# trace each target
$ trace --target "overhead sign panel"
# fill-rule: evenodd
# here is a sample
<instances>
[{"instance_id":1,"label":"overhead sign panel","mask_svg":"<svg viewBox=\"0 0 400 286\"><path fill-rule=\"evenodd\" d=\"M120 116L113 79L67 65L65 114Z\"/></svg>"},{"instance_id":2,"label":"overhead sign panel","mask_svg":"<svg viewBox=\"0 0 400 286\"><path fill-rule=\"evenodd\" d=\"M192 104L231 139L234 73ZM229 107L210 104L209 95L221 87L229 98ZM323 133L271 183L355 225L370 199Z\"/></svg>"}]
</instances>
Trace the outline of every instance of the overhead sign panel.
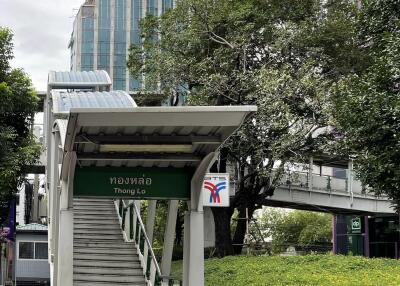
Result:
<instances>
[{"instance_id":1,"label":"overhead sign panel","mask_svg":"<svg viewBox=\"0 0 400 286\"><path fill-rule=\"evenodd\" d=\"M129 198L140 199L177 199L186 200L190 199L190 183L193 172L192 168L175 168L169 167L165 168L153 167L80 167L77 166L75 171L74 184L74 197L81 197Z\"/></svg>"},{"instance_id":2,"label":"overhead sign panel","mask_svg":"<svg viewBox=\"0 0 400 286\"><path fill-rule=\"evenodd\" d=\"M207 173L204 178L202 193L203 193L203 206L221 207L225 207L229 206L229 173Z\"/></svg>"}]
</instances>

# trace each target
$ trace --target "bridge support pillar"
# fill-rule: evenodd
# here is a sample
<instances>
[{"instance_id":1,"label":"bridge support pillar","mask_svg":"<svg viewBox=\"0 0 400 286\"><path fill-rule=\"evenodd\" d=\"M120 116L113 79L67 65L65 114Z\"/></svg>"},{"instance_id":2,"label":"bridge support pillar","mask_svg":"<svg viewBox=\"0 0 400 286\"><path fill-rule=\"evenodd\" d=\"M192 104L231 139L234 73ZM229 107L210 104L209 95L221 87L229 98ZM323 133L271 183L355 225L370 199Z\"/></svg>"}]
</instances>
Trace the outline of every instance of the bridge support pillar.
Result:
<instances>
[{"instance_id":1,"label":"bridge support pillar","mask_svg":"<svg viewBox=\"0 0 400 286\"><path fill-rule=\"evenodd\" d=\"M337 216L338 215L334 214L332 216L332 250L333 254L337 254Z\"/></svg>"},{"instance_id":2,"label":"bridge support pillar","mask_svg":"<svg viewBox=\"0 0 400 286\"><path fill-rule=\"evenodd\" d=\"M163 251L161 265L161 273L166 276L170 276L172 256L174 243L174 237L176 226L177 214L178 210L178 206L179 200L170 200L169 202L168 211L167 222L165 230ZM163 286L165 285L167 286L167 279L161 283Z\"/></svg>"},{"instance_id":3,"label":"bridge support pillar","mask_svg":"<svg viewBox=\"0 0 400 286\"><path fill-rule=\"evenodd\" d=\"M309 161L308 178L308 190L311 192L313 189L313 165L314 167L313 161L313 157L310 157Z\"/></svg>"},{"instance_id":4,"label":"bridge support pillar","mask_svg":"<svg viewBox=\"0 0 400 286\"><path fill-rule=\"evenodd\" d=\"M368 216L364 216L364 256L369 257L370 257L369 240L369 221Z\"/></svg>"},{"instance_id":5,"label":"bridge support pillar","mask_svg":"<svg viewBox=\"0 0 400 286\"><path fill-rule=\"evenodd\" d=\"M184 228L184 252L183 281L185 286L204 286L204 220L202 194L202 189L204 177L214 159L214 152L212 152L206 155L198 166L191 180L191 199L188 203L189 209L189 213L185 217Z\"/></svg>"}]
</instances>

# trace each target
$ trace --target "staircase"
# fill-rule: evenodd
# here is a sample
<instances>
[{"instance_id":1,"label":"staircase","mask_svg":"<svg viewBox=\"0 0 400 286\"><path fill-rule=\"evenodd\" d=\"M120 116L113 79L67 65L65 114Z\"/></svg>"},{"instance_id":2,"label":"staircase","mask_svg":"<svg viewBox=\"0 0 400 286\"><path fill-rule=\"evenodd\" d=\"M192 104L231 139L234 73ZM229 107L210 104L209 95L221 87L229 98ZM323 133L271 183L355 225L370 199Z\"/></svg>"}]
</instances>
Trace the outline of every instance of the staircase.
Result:
<instances>
[{"instance_id":1,"label":"staircase","mask_svg":"<svg viewBox=\"0 0 400 286\"><path fill-rule=\"evenodd\" d=\"M73 272L74 286L116 286L120 285L143 286L147 285L134 243L130 243L124 242L123 236L119 224L114 204L112 200L98 199L86 199L74 198L74 229Z\"/></svg>"}]
</instances>

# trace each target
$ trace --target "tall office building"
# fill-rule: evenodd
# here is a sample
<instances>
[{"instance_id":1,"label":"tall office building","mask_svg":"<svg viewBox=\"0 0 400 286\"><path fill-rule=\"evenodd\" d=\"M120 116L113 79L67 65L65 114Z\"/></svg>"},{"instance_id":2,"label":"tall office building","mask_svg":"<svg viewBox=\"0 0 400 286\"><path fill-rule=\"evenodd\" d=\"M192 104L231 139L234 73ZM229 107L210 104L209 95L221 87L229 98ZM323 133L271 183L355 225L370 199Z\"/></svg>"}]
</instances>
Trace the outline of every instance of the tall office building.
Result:
<instances>
[{"instance_id":1,"label":"tall office building","mask_svg":"<svg viewBox=\"0 0 400 286\"><path fill-rule=\"evenodd\" d=\"M141 84L140 80L132 78L129 74L126 64L130 44L140 44L140 40L139 23L140 19L149 14L157 16L173 6L173 0L86 0L79 10L74 21L73 30L69 44L69 48L71 53L71 71L106 70L110 75L113 85L113 89L124 90L131 93L139 89Z\"/></svg>"}]
</instances>

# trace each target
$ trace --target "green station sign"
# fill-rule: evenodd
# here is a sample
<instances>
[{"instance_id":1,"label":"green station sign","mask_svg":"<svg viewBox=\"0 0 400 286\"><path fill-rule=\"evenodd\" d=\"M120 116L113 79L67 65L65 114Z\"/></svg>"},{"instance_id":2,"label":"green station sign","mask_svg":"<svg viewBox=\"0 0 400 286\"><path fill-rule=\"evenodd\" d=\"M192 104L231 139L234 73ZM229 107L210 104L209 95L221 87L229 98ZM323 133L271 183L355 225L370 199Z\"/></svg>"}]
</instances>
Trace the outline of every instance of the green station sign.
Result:
<instances>
[{"instance_id":1,"label":"green station sign","mask_svg":"<svg viewBox=\"0 0 400 286\"><path fill-rule=\"evenodd\" d=\"M190 199L190 184L193 173L193 169L167 167L165 168L157 167L81 167L77 166L75 171L74 184L74 197L90 197L146 199L177 199L186 200Z\"/></svg>"},{"instance_id":2,"label":"green station sign","mask_svg":"<svg viewBox=\"0 0 400 286\"><path fill-rule=\"evenodd\" d=\"M361 218L359 217L355 217L351 219L351 229L352 233L360 233L361 231Z\"/></svg>"}]
</instances>

